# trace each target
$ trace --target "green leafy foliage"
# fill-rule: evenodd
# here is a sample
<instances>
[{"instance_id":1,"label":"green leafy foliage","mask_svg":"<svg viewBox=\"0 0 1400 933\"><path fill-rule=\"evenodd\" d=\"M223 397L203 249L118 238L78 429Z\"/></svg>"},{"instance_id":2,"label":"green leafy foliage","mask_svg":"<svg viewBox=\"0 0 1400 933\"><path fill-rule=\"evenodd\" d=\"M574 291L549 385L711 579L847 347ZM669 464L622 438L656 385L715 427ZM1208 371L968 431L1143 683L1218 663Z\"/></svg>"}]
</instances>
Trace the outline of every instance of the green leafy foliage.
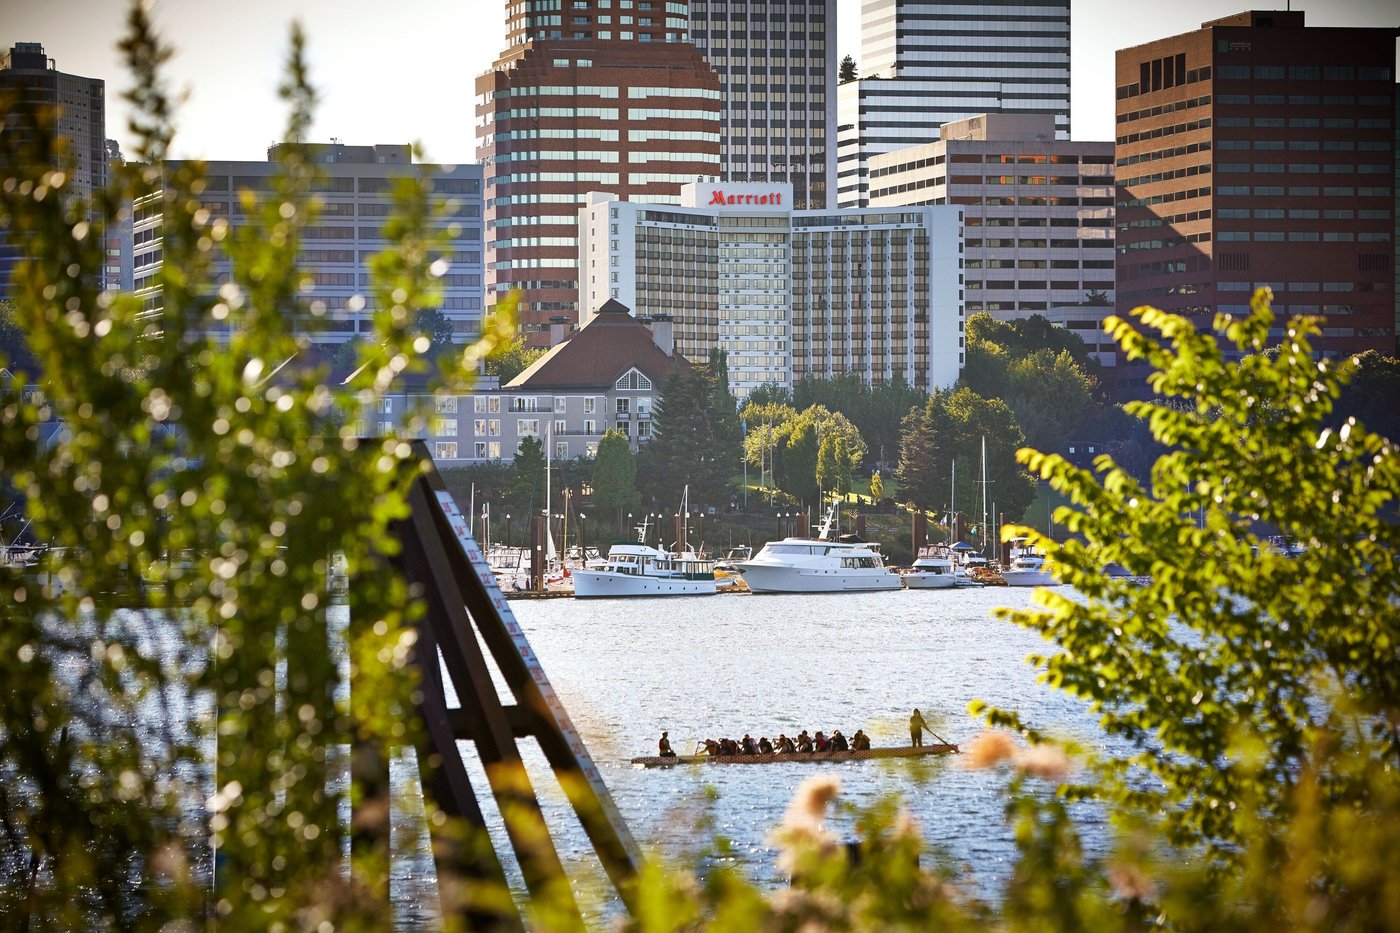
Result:
<instances>
[{"instance_id":1,"label":"green leafy foliage","mask_svg":"<svg viewBox=\"0 0 1400 933\"><path fill-rule=\"evenodd\" d=\"M622 531L624 524L622 513L638 508L641 500L636 484L637 468L628 437L610 429L601 440L593 463L592 478L592 499L594 507L608 510L603 514L616 514L616 527Z\"/></svg>"},{"instance_id":2,"label":"green leafy foliage","mask_svg":"<svg viewBox=\"0 0 1400 933\"><path fill-rule=\"evenodd\" d=\"M858 76L857 71L857 64L853 57L848 54L840 61L838 76L838 83L844 84L856 80Z\"/></svg>"},{"instance_id":3,"label":"green leafy foliage","mask_svg":"<svg viewBox=\"0 0 1400 933\"><path fill-rule=\"evenodd\" d=\"M809 419L799 419L791 428L785 447L781 471L778 475L778 485L802 501L810 503L815 500L818 490L816 474L819 454L818 432L815 422Z\"/></svg>"},{"instance_id":4,"label":"green leafy foliage","mask_svg":"<svg viewBox=\"0 0 1400 933\"><path fill-rule=\"evenodd\" d=\"M493 350L485 359L485 374L499 377L501 386L507 384L541 357L546 352L543 348L527 347L522 336L516 334Z\"/></svg>"},{"instance_id":5,"label":"green leafy foliage","mask_svg":"<svg viewBox=\"0 0 1400 933\"><path fill-rule=\"evenodd\" d=\"M705 367L678 366L665 383L653 411L653 439L643 447L638 464L641 489L653 505L669 507L679 503L685 486L690 486L690 501L696 505L713 505L727 501L735 473L740 465L742 434L735 402L727 387L727 370L723 355L716 350Z\"/></svg>"},{"instance_id":6,"label":"green leafy foliage","mask_svg":"<svg viewBox=\"0 0 1400 933\"><path fill-rule=\"evenodd\" d=\"M522 515L537 515L552 507L545 499L546 460L542 439L535 437L522 437L511 467L510 484L506 499L507 506Z\"/></svg>"},{"instance_id":7,"label":"green leafy foliage","mask_svg":"<svg viewBox=\"0 0 1400 933\"><path fill-rule=\"evenodd\" d=\"M36 361L31 351L23 330L18 321L15 307L11 301L0 301L0 369L7 369L14 375L23 374L32 377L38 375Z\"/></svg>"},{"instance_id":8,"label":"green leafy foliage","mask_svg":"<svg viewBox=\"0 0 1400 933\"><path fill-rule=\"evenodd\" d=\"M1392 519L1400 483L1400 468L1392 442L1350 419L1335 431L1326 422L1352 367L1315 360L1308 340L1319 332L1315 319L1292 318L1282 345L1265 353L1273 319L1267 290L1259 291L1247 318L1217 317L1215 329L1243 358L1229 363L1213 335L1196 332L1185 319L1148 308L1141 320L1165 339L1161 344L1115 318L1108 323L1130 357L1152 365L1151 385L1164 402L1134 402L1127 406L1170 451L1156 461L1149 484L1139 483L1105 455L1087 472L1055 456L1022 450L1020 459L1070 501L1055 516L1075 537L1058 545L1021 528L1049 553L1057 574L1086 598L1044 592L1037 607L1005 616L1044 634L1058 650L1036 659L1046 682L1090 704L1108 733L1140 749L1103 791L1114 801L1159 809L1172 842L1208 846L1221 858L1238 858L1243 805L1269 824L1284 823L1315 744L1339 730L1341 696L1393 773L1400 762L1400 668L1396 654L1400 638L1400 572L1395 561L1400 533ZM1366 792L1315 760L1316 778L1335 800ZM1262 523L1306 548L1291 557L1261 536ZM1145 587L1103 573L1110 562L1151 580ZM1014 717L997 714L993 721L1019 724Z\"/></svg>"},{"instance_id":9,"label":"green leafy foliage","mask_svg":"<svg viewBox=\"0 0 1400 933\"><path fill-rule=\"evenodd\" d=\"M845 417L855 427L870 458L895 457L900 438L902 419L912 406L923 404L927 397L926 393L901 381L879 386L868 386L860 374L847 374L826 379L819 379L808 376L798 381L793 390L793 405L802 411L817 405Z\"/></svg>"},{"instance_id":10,"label":"green leafy foliage","mask_svg":"<svg viewBox=\"0 0 1400 933\"><path fill-rule=\"evenodd\" d=\"M319 917L341 929L382 929L386 844L359 849L348 877L341 872L340 801L365 787L334 782L327 748L354 737L369 749L412 742L413 680L407 668L415 605L378 555L392 554L389 524L404 516L409 446L393 439L365 443L335 426L403 375L427 371L419 312L440 301L433 265L445 252L427 177L409 172L392 187L396 212L383 226L390 248L372 258L375 339L362 348L360 377L349 389L325 385L323 371L286 364L311 344L288 323L305 315L296 258L304 229L316 220L315 167L301 152L314 101L300 33L295 30L282 93L291 111L275 192L264 201L245 191L236 227L205 209L203 166L192 162L162 173L174 126L158 68L171 52L154 38L144 5L135 4L122 49L138 83L131 93L140 164L118 167L88 214L74 196L66 152L51 133L1 134L0 219L26 256L14 274L15 319L47 379L45 394L69 432L51 449L35 444L37 411L8 397L0 409L0 469L25 498L37 537L53 546L42 574L26 579L7 569L0 585L0 670L6 681L1 748L0 916L6 925L49 929L176 928L208 917L225 929L269 929ZM104 228L134 198L162 212L161 308L153 316L134 295L100 292ZM336 552L357 582L348 595L347 666L357 688L343 701L327 612L329 567ZM212 845L219 851L215 887L196 873ZM232 261L228 282L215 286L210 261L221 251ZM35 125L50 125L54 114L40 111ZM228 329L223 343L203 335ZM448 377L466 378L449 360Z\"/></svg>"},{"instance_id":11,"label":"green leafy foliage","mask_svg":"<svg viewBox=\"0 0 1400 933\"><path fill-rule=\"evenodd\" d=\"M897 473L902 498L925 510L939 511L948 505L953 479L951 473L956 462L957 494L952 508L970 515L982 515L982 452L984 439L986 451L986 496L989 508L995 502L997 510L1012 516L1021 516L1034 498L1033 479L1015 462L1015 452L1025 439L1011 409L1001 400L987 400L966 387L955 391L935 393L921 410L912 410L905 422L905 437Z\"/></svg>"}]
</instances>

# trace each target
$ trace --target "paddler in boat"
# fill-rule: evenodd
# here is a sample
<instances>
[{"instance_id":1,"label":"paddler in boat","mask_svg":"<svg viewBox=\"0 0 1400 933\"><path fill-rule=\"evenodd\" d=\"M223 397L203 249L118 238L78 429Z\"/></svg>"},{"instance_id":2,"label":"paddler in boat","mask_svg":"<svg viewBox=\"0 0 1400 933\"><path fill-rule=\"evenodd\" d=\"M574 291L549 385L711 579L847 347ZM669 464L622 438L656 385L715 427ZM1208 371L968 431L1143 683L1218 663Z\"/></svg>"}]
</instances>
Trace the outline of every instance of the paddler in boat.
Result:
<instances>
[{"instance_id":1,"label":"paddler in boat","mask_svg":"<svg viewBox=\"0 0 1400 933\"><path fill-rule=\"evenodd\" d=\"M851 737L851 747L853 751L860 751L869 750L871 746L869 737L860 729Z\"/></svg>"},{"instance_id":2,"label":"paddler in boat","mask_svg":"<svg viewBox=\"0 0 1400 933\"><path fill-rule=\"evenodd\" d=\"M668 738L668 732L664 730L658 742L659 756L663 758L677 757L673 750Z\"/></svg>"},{"instance_id":3,"label":"paddler in boat","mask_svg":"<svg viewBox=\"0 0 1400 933\"><path fill-rule=\"evenodd\" d=\"M847 740L838 728L833 733L829 741L831 750L843 752L848 751L850 747Z\"/></svg>"},{"instance_id":4,"label":"paddler in boat","mask_svg":"<svg viewBox=\"0 0 1400 933\"><path fill-rule=\"evenodd\" d=\"M767 755L774 753L774 746L767 737L761 737L758 744L758 749L760 754Z\"/></svg>"},{"instance_id":5,"label":"paddler in boat","mask_svg":"<svg viewBox=\"0 0 1400 933\"><path fill-rule=\"evenodd\" d=\"M911 745L915 747L923 747L922 734L928 727L918 708L915 708L910 719Z\"/></svg>"}]
</instances>

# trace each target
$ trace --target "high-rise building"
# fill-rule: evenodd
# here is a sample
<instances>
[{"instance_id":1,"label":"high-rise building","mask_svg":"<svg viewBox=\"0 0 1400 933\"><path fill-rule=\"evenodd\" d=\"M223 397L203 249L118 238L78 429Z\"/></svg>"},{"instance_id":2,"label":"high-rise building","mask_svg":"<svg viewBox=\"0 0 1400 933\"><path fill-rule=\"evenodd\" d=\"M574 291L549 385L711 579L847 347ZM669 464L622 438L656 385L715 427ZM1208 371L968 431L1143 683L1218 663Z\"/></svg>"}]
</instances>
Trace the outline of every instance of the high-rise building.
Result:
<instances>
[{"instance_id":1,"label":"high-rise building","mask_svg":"<svg viewBox=\"0 0 1400 933\"><path fill-rule=\"evenodd\" d=\"M1276 312L1326 315L1322 352L1395 351L1395 334L1395 29L1305 27L1303 12L1250 11L1207 23L1199 30L1119 51L1116 58L1117 112L1117 306L1123 311L1145 304L1192 316L1205 325L1216 311L1246 313L1251 293L1261 284L1273 287Z\"/></svg>"},{"instance_id":2,"label":"high-rise building","mask_svg":"<svg viewBox=\"0 0 1400 933\"><path fill-rule=\"evenodd\" d=\"M669 322L677 353L701 362L713 347L726 350L731 390L741 399L763 384L788 388L805 376L825 378L854 372L874 386L898 382L930 390L955 383L964 360L959 207L948 206L874 210L793 210L790 185L751 183L685 185L679 207L628 203L606 194L593 194L579 224L588 273L582 294L591 315L612 299ZM592 276L594 266L608 275Z\"/></svg>"},{"instance_id":3,"label":"high-rise building","mask_svg":"<svg viewBox=\"0 0 1400 933\"><path fill-rule=\"evenodd\" d=\"M1052 115L987 114L942 125L940 141L872 157L870 164L871 208L932 204L961 204L965 218L964 260L966 313L986 312L1001 320L1040 314L1076 329L1093 330L1113 308L1114 280L1114 143L1056 140ZM1086 307L1102 309L1098 314L1064 315L1063 308Z\"/></svg>"},{"instance_id":4,"label":"high-rise building","mask_svg":"<svg viewBox=\"0 0 1400 933\"><path fill-rule=\"evenodd\" d=\"M838 203L842 206L865 206L869 192L868 162L874 155L938 140L940 125L985 113L1048 114L1054 117L1057 138L1068 138L1070 125L1070 0L966 0L957 4L916 3L905 0L862 0L860 78L838 87Z\"/></svg>"},{"instance_id":5,"label":"high-rise building","mask_svg":"<svg viewBox=\"0 0 1400 933\"><path fill-rule=\"evenodd\" d=\"M444 166L413 163L410 145L351 146L337 143L308 145L307 150L320 175L311 186L320 203L319 218L303 230L299 265L310 277L304 297L304 318L293 322L294 330L312 335L317 343L338 344L372 333L375 302L370 286L368 260L389 246L381 231L387 216L393 212L392 184L397 177L426 175L432 182L431 201L442 217L434 224L453 230L445 259L448 266L439 280L444 291L439 313L450 323L454 342L468 343L479 333L483 306L482 179L479 165ZM205 163L207 183L201 201L206 210L236 227L247 217L239 193L252 192L263 203L274 194L276 177L281 170L274 145L267 161L212 161ZM139 198L134 205L135 289L152 315L163 307L157 275L162 267L163 190ZM212 269L217 282L228 276L228 258L218 258ZM238 324L231 317L221 333L231 332ZM181 164L173 161L164 165L169 175Z\"/></svg>"},{"instance_id":6,"label":"high-rise building","mask_svg":"<svg viewBox=\"0 0 1400 933\"><path fill-rule=\"evenodd\" d=\"M134 230L132 204L126 203L121 206L119 215L106 231L105 244L104 287L108 290L132 291L134 287ZM115 172L125 161L118 142L108 138L106 145L109 170Z\"/></svg>"},{"instance_id":7,"label":"high-rise building","mask_svg":"<svg viewBox=\"0 0 1400 933\"><path fill-rule=\"evenodd\" d=\"M579 321L578 215L588 191L601 190L644 203L677 203L681 183L720 176L721 95L719 79L690 40L687 3L661 0L570 0L569 4L508 1L506 51L476 85L477 145L486 181L487 300L494 304L515 288L524 293L520 317L525 338L537 346Z\"/></svg>"},{"instance_id":8,"label":"high-rise building","mask_svg":"<svg viewBox=\"0 0 1400 933\"><path fill-rule=\"evenodd\" d=\"M832 138L836 121L836 0L796 0L780 4L751 0L692 0L690 35L719 76L722 92L721 176L729 182L791 183L796 209L835 207L835 151Z\"/></svg>"},{"instance_id":9,"label":"high-rise building","mask_svg":"<svg viewBox=\"0 0 1400 933\"><path fill-rule=\"evenodd\" d=\"M5 133L33 133L38 129L23 122L25 114L53 107L52 134L65 144L74 174L69 189L75 197L87 201L106 186L108 177L105 123L105 81L60 72L40 43L22 42L14 45L0 63L0 90L17 94L18 104L0 115ZM0 237L0 298L9 297L11 273L21 254L18 248Z\"/></svg>"}]
</instances>

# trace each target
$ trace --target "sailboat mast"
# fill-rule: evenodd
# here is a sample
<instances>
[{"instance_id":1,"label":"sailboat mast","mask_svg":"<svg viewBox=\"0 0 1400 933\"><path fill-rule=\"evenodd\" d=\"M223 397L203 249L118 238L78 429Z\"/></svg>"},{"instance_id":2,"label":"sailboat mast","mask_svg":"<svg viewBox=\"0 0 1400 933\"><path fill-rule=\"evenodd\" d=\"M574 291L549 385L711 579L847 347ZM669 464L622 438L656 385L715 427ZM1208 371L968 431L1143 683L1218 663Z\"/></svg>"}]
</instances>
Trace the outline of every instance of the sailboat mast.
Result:
<instances>
[{"instance_id":1,"label":"sailboat mast","mask_svg":"<svg viewBox=\"0 0 1400 933\"><path fill-rule=\"evenodd\" d=\"M987 546L988 524L987 495L986 453L985 434L981 439L982 504L982 528L984 548L984 554Z\"/></svg>"},{"instance_id":2,"label":"sailboat mast","mask_svg":"<svg viewBox=\"0 0 1400 933\"><path fill-rule=\"evenodd\" d=\"M955 534L955 521L956 509L955 502L956 480L956 459L953 457L950 474L950 498L948 514L948 540L950 544L953 543Z\"/></svg>"}]
</instances>

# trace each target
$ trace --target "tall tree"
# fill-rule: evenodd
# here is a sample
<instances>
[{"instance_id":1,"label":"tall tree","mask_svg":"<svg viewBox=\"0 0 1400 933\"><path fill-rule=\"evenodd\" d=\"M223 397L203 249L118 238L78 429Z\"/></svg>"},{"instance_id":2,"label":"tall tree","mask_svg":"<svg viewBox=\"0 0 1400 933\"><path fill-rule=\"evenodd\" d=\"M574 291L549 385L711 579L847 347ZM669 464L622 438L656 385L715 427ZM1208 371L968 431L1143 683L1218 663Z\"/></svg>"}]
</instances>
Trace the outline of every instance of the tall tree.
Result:
<instances>
[{"instance_id":1,"label":"tall tree","mask_svg":"<svg viewBox=\"0 0 1400 933\"><path fill-rule=\"evenodd\" d=\"M941 502L946 502L946 487L941 482L942 474L938 469L938 449L940 438L937 424L941 415L941 398L936 395L926 401L923 406L910 408L904 419L896 475L902 500L925 510L936 510Z\"/></svg>"},{"instance_id":2,"label":"tall tree","mask_svg":"<svg viewBox=\"0 0 1400 933\"><path fill-rule=\"evenodd\" d=\"M638 465L642 490L659 506L672 507L680 500L684 487L689 486L691 502L697 506L724 504L728 500L734 477L741 468L742 436L732 396L721 380L727 378L723 356L712 356L708 367L679 366L665 382L653 412L653 438L643 449Z\"/></svg>"},{"instance_id":3,"label":"tall tree","mask_svg":"<svg viewBox=\"0 0 1400 933\"><path fill-rule=\"evenodd\" d=\"M1352 367L1315 358L1310 343L1320 332L1318 319L1292 318L1278 352L1264 353L1274 324L1268 289L1258 291L1246 318L1217 315L1214 334L1198 332L1186 318L1149 309L1141 317L1145 334L1117 317L1108 324L1129 359L1143 359L1156 371L1151 385L1167 404L1134 401L1126 406L1170 452L1158 459L1145 486L1104 457L1090 473L1056 456L1025 450L1021 459L1071 502L1055 515L1075 536L1060 544L1025 529L1049 554L1058 576L1081 594L1005 615L1051 640L1054 649L1035 659L1044 679L1087 703L1105 730L1136 751L1127 764L1105 770L1104 797L1165 827L1167 838L1178 844L1209 846L1219 865L1248 863L1253 874L1275 856L1273 849L1242 850L1240 809L1275 826L1319 825L1320 809L1374 807L1385 787L1393 813L1400 752L1400 666L1395 659L1400 636L1400 526L1392 520L1400 492L1400 459L1392 443L1350 420L1334 431L1326 423ZM1288 556L1255 533L1261 520L1306 546L1300 555ZM1152 579L1146 587L1103 573L1109 563ZM1358 750L1390 775L1384 784L1357 763ZM1311 789L1311 803L1295 811L1294 798ZM1026 727L1014 716L994 715L996 721Z\"/></svg>"},{"instance_id":4,"label":"tall tree","mask_svg":"<svg viewBox=\"0 0 1400 933\"><path fill-rule=\"evenodd\" d=\"M595 508L615 510L618 529L624 529L623 513L640 505L640 495L636 487L637 467L628 437L614 430L608 430L599 443L597 453L592 465L592 498Z\"/></svg>"},{"instance_id":5,"label":"tall tree","mask_svg":"<svg viewBox=\"0 0 1400 933\"><path fill-rule=\"evenodd\" d=\"M983 504L982 483L986 484L986 502L989 513L993 508L1018 520L1033 500L1035 492L1034 479L1017 463L1016 452L1024 445L1024 435L1011 408L1001 400L984 398L967 389L960 389L941 398L951 448L955 454L959 479L956 508L980 521ZM986 467L984 476L982 450L985 439ZM986 544L985 533L980 543Z\"/></svg>"},{"instance_id":6,"label":"tall tree","mask_svg":"<svg viewBox=\"0 0 1400 933\"><path fill-rule=\"evenodd\" d=\"M819 446L816 474L817 484L823 492L838 493L849 491L851 483L851 465L845 439L839 433L822 434Z\"/></svg>"},{"instance_id":7,"label":"tall tree","mask_svg":"<svg viewBox=\"0 0 1400 933\"><path fill-rule=\"evenodd\" d=\"M840 63L838 75L838 83L843 84L856 80L858 76L857 68L857 64L852 55L848 54L842 58Z\"/></svg>"},{"instance_id":8,"label":"tall tree","mask_svg":"<svg viewBox=\"0 0 1400 933\"><path fill-rule=\"evenodd\" d=\"M32 377L39 375L37 362L30 350L28 341L17 317L14 305L9 301L0 301L0 368L8 369L13 373L24 373Z\"/></svg>"},{"instance_id":9,"label":"tall tree","mask_svg":"<svg viewBox=\"0 0 1400 933\"><path fill-rule=\"evenodd\" d=\"M512 467L512 475L508 497L508 506L519 514L532 516L543 512L549 505L544 502L546 465L542 439L524 436L520 441Z\"/></svg>"},{"instance_id":10,"label":"tall tree","mask_svg":"<svg viewBox=\"0 0 1400 933\"><path fill-rule=\"evenodd\" d=\"M762 406L772 403L783 404L791 404L792 398L790 391L775 383L765 383L751 391L746 400L746 404Z\"/></svg>"},{"instance_id":11,"label":"tall tree","mask_svg":"<svg viewBox=\"0 0 1400 933\"><path fill-rule=\"evenodd\" d=\"M1090 417L1097 404L1095 383L1074 360L1067 350L1057 353L1047 348L1034 352L1011 363L1007 371L1010 382L1005 400L1014 412L1026 436L1026 443L1038 449L1056 449L1068 442L1079 439L1078 432Z\"/></svg>"},{"instance_id":12,"label":"tall tree","mask_svg":"<svg viewBox=\"0 0 1400 933\"><path fill-rule=\"evenodd\" d=\"M485 371L487 375L496 375L504 386L540 358L546 352L540 348L531 348L526 346L523 337L518 334L498 345L485 359Z\"/></svg>"},{"instance_id":13,"label":"tall tree","mask_svg":"<svg viewBox=\"0 0 1400 933\"><path fill-rule=\"evenodd\" d=\"M793 429L786 445L780 484L782 488L804 502L811 503L815 501L818 489L817 484L818 443L816 424L809 420L799 420Z\"/></svg>"},{"instance_id":14,"label":"tall tree","mask_svg":"<svg viewBox=\"0 0 1400 933\"><path fill-rule=\"evenodd\" d=\"M425 308L419 311L416 321L418 329L429 339L431 351L435 354L445 350L451 345L454 333L452 321L439 309L435 308Z\"/></svg>"}]
</instances>

